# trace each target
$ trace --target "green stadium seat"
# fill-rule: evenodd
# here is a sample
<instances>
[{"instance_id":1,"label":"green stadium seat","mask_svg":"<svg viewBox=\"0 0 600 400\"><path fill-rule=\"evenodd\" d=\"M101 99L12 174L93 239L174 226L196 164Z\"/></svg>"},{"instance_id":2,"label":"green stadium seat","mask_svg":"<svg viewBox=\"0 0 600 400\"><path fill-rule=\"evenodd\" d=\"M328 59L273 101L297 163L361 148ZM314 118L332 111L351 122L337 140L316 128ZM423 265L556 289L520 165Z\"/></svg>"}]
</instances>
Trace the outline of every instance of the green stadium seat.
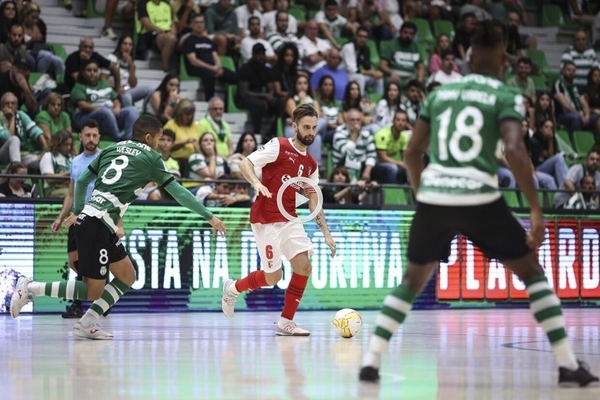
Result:
<instances>
[{"instance_id":1,"label":"green stadium seat","mask_svg":"<svg viewBox=\"0 0 600 400\"><path fill-rule=\"evenodd\" d=\"M369 93L369 98L374 102L376 103L383 98L383 94L381 93L371 93L370 95Z\"/></svg>"},{"instance_id":2,"label":"green stadium seat","mask_svg":"<svg viewBox=\"0 0 600 400\"><path fill-rule=\"evenodd\" d=\"M59 57L64 61L66 61L67 55L66 49L65 49L64 45L56 43L49 44L52 46L55 55Z\"/></svg>"},{"instance_id":3,"label":"green stadium seat","mask_svg":"<svg viewBox=\"0 0 600 400\"><path fill-rule=\"evenodd\" d=\"M227 112L230 113L248 113L248 111L244 109L237 108L235 104L235 98L237 94L237 85L229 85L228 88L227 93L228 91L227 100Z\"/></svg>"},{"instance_id":4,"label":"green stadium seat","mask_svg":"<svg viewBox=\"0 0 600 400\"><path fill-rule=\"evenodd\" d=\"M280 137L284 137L284 121L282 117L278 117L277 120L277 136Z\"/></svg>"},{"instance_id":5,"label":"green stadium seat","mask_svg":"<svg viewBox=\"0 0 600 400\"><path fill-rule=\"evenodd\" d=\"M307 20L310 21L310 20L314 20L316 15L320 10L312 9L307 11L308 16L307 14Z\"/></svg>"},{"instance_id":6,"label":"green stadium seat","mask_svg":"<svg viewBox=\"0 0 600 400\"><path fill-rule=\"evenodd\" d=\"M306 21L306 11L303 5L293 5L288 9L288 13L295 17L296 18L298 22L302 22Z\"/></svg>"},{"instance_id":7,"label":"green stadium seat","mask_svg":"<svg viewBox=\"0 0 600 400\"><path fill-rule=\"evenodd\" d=\"M574 148L571 142L570 137L568 131L564 130L557 130L555 134L558 140L558 143L560 151L564 151L566 152L570 151ZM561 148L561 141L565 143ZM562 148L565 147L564 145L568 146L570 148Z\"/></svg>"},{"instance_id":8,"label":"green stadium seat","mask_svg":"<svg viewBox=\"0 0 600 400\"><path fill-rule=\"evenodd\" d=\"M584 158L590 150L591 150L595 143L594 137L592 133L588 131L574 131L573 134L574 147L577 153L580 158Z\"/></svg>"},{"instance_id":9,"label":"green stadium seat","mask_svg":"<svg viewBox=\"0 0 600 400\"><path fill-rule=\"evenodd\" d=\"M410 21L414 23L417 27L418 43L429 47L434 45L435 39L431 30L428 20L421 18L412 18Z\"/></svg>"},{"instance_id":10,"label":"green stadium seat","mask_svg":"<svg viewBox=\"0 0 600 400\"><path fill-rule=\"evenodd\" d=\"M33 86L37 81L43 74L44 73L38 72L30 72L28 81L31 86Z\"/></svg>"},{"instance_id":11,"label":"green stadium seat","mask_svg":"<svg viewBox=\"0 0 600 400\"><path fill-rule=\"evenodd\" d=\"M580 29L580 26L569 21L566 21L561 10L559 6L554 4L547 5L542 5L542 27L559 27L563 29L570 30L576 30Z\"/></svg>"},{"instance_id":12,"label":"green stadium seat","mask_svg":"<svg viewBox=\"0 0 600 400\"><path fill-rule=\"evenodd\" d=\"M441 34L446 34L449 38L450 42L454 41L455 33L454 26L451 21L443 20L435 20L433 24L433 33L437 39Z\"/></svg>"},{"instance_id":13,"label":"green stadium seat","mask_svg":"<svg viewBox=\"0 0 600 400\"><path fill-rule=\"evenodd\" d=\"M516 191L510 190L503 190L502 193L502 197L503 195L505 201L509 207L514 208L519 208L520 206L520 202Z\"/></svg>"},{"instance_id":14,"label":"green stadium seat","mask_svg":"<svg viewBox=\"0 0 600 400\"><path fill-rule=\"evenodd\" d=\"M539 90L547 89L549 87L548 86L544 77L545 76L539 75L532 75L529 77L531 77L534 83L536 89Z\"/></svg>"},{"instance_id":15,"label":"green stadium seat","mask_svg":"<svg viewBox=\"0 0 600 400\"><path fill-rule=\"evenodd\" d=\"M409 203L407 199L406 193L404 188L400 187L383 187L384 199L384 205L408 205Z\"/></svg>"},{"instance_id":16,"label":"green stadium seat","mask_svg":"<svg viewBox=\"0 0 600 400\"><path fill-rule=\"evenodd\" d=\"M538 201L541 207L545 208L549 206L549 204L546 204L546 192L542 191L538 191L537 194ZM521 203L522 207L526 208L530 208L530 207L529 203L523 193L522 192L520 193L521 197Z\"/></svg>"},{"instance_id":17,"label":"green stadium seat","mask_svg":"<svg viewBox=\"0 0 600 400\"><path fill-rule=\"evenodd\" d=\"M423 62L426 72L427 75L428 71L428 65L430 56L430 52L428 50L427 46L424 45L418 42L417 46Z\"/></svg>"},{"instance_id":18,"label":"green stadium seat","mask_svg":"<svg viewBox=\"0 0 600 400\"><path fill-rule=\"evenodd\" d=\"M369 39L367 42L367 45L370 51L370 58L371 64L373 68L378 68L380 64L380 58L376 43L372 40Z\"/></svg>"},{"instance_id":19,"label":"green stadium seat","mask_svg":"<svg viewBox=\"0 0 600 400\"><path fill-rule=\"evenodd\" d=\"M116 142L109 140L100 140L98 148L99 147L100 149L104 149Z\"/></svg>"},{"instance_id":20,"label":"green stadium seat","mask_svg":"<svg viewBox=\"0 0 600 400\"><path fill-rule=\"evenodd\" d=\"M180 55L180 61L179 76L181 81L198 81L199 79L200 78L189 76L188 74L185 65L184 55Z\"/></svg>"},{"instance_id":21,"label":"green stadium seat","mask_svg":"<svg viewBox=\"0 0 600 400\"><path fill-rule=\"evenodd\" d=\"M236 72L236 68L234 60L231 57L227 56L220 56L221 63L223 68L228 69L234 72Z\"/></svg>"}]
</instances>

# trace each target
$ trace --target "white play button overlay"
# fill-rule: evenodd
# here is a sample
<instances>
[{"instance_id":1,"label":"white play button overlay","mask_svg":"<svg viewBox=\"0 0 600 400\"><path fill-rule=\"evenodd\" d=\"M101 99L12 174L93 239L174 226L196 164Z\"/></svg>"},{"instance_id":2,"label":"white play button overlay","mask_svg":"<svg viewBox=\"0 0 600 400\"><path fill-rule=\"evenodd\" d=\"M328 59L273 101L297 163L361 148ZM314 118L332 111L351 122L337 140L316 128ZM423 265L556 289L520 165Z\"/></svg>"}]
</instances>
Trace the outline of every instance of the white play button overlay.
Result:
<instances>
[{"instance_id":1,"label":"white play button overlay","mask_svg":"<svg viewBox=\"0 0 600 400\"><path fill-rule=\"evenodd\" d=\"M323 195L319 186L314 182L308 178L302 177L294 177L284 182L277 192L276 200L278 209L287 220L294 222L300 222L302 223L307 222L315 218L322 209L323 201ZM309 186L317 193L317 206L312 213L305 217L296 217L290 214L285 208L283 204L283 196L286 189L295 183L293 190L295 190L295 207L297 208L305 204L309 201L309 198L301 194L297 191L296 186L301 186L305 188Z\"/></svg>"},{"instance_id":2,"label":"white play button overlay","mask_svg":"<svg viewBox=\"0 0 600 400\"><path fill-rule=\"evenodd\" d=\"M296 193L295 196L295 207L297 208L303 205L309 201L309 199L299 193Z\"/></svg>"}]
</instances>

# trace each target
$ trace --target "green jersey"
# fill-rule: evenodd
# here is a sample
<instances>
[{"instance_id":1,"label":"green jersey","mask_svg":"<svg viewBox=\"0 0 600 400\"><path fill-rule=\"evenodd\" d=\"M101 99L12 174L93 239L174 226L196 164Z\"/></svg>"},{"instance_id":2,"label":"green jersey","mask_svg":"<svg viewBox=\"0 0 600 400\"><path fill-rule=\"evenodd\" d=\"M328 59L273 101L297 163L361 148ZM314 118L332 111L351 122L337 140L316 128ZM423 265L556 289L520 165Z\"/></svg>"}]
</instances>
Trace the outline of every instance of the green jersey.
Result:
<instances>
[{"instance_id":1,"label":"green jersey","mask_svg":"<svg viewBox=\"0 0 600 400\"><path fill-rule=\"evenodd\" d=\"M163 186L170 182L173 178L172 174L167 170L160 154L149 146L138 141L128 140L111 145L92 161L88 168L97 178L92 195L82 212L86 214L100 219L108 226L111 231L116 232L118 221L123 217L130 203L137 199L147 184L152 181L156 182L159 186Z\"/></svg>"},{"instance_id":2,"label":"green jersey","mask_svg":"<svg viewBox=\"0 0 600 400\"><path fill-rule=\"evenodd\" d=\"M474 74L463 77L460 81L443 85L428 96L421 110L420 118L430 123L430 163L423 172L416 200L425 203L439 205L476 205L490 203L499 198L497 173L498 167L498 159L501 154L501 141L499 125L502 121L511 119L522 121L525 115L525 107L522 95L517 88L507 86L499 80L479 75Z\"/></svg>"}]
</instances>

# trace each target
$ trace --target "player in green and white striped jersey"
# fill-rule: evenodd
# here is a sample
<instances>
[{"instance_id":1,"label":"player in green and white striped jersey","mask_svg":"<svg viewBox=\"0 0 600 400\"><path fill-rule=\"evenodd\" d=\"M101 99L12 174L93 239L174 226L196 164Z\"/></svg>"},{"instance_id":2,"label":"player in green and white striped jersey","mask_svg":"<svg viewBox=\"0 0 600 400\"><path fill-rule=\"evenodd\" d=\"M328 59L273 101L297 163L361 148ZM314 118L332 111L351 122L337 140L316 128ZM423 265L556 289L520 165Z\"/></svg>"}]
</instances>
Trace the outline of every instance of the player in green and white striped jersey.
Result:
<instances>
[{"instance_id":1,"label":"player in green and white striped jersey","mask_svg":"<svg viewBox=\"0 0 600 400\"><path fill-rule=\"evenodd\" d=\"M535 192L529 157L521 136L521 122L524 118L525 109L522 97L516 90L502 83L505 55L503 25L497 21L483 21L479 25L472 39L471 67L474 73L455 83L443 85L428 96L405 153L405 162L417 201L417 208L411 227L408 248L408 266L401 285L385 298L381 312L377 318L375 332L371 337L360 374L360 381L378 382L382 353L388 348L389 341L408 313L415 298L422 290L441 260L448 260L450 244L455 235L460 233L466 236L490 258L499 260L525 283L529 295L532 314L546 333L559 369L559 386L585 386L599 383L598 378L590 373L587 366L576 359L568 340L559 299L549 286L535 252L544 239L545 229L542 212ZM499 147L502 140L505 144L506 155L518 184L531 206L530 223L532 229L528 233L506 205L498 189L497 175ZM429 144L431 163L423 170L422 158Z\"/></svg>"},{"instance_id":2,"label":"player in green and white striped jersey","mask_svg":"<svg viewBox=\"0 0 600 400\"><path fill-rule=\"evenodd\" d=\"M165 166L161 155L156 151L163 131L162 124L153 116L142 116L134 123L132 139L111 145L95 158L76 183L74 213L79 215L74 227L79 259L78 273L84 277L84 281L72 281L45 283L33 281L29 278L21 277L11 300L11 317L16 318L23 306L38 296L45 296L81 300L92 300L93 304L73 329L74 335L85 338L101 340L113 339L113 335L102 330L96 323L98 317L107 311L135 282L135 269L117 234L118 224L131 202L138 198L147 184L152 181L163 187L181 204L202 216L214 228L224 235L225 229L223 223L208 210L188 191L179 184ZM95 179L95 185L90 200L84 205L87 187ZM115 278L106 285L106 278L111 271Z\"/></svg>"}]
</instances>

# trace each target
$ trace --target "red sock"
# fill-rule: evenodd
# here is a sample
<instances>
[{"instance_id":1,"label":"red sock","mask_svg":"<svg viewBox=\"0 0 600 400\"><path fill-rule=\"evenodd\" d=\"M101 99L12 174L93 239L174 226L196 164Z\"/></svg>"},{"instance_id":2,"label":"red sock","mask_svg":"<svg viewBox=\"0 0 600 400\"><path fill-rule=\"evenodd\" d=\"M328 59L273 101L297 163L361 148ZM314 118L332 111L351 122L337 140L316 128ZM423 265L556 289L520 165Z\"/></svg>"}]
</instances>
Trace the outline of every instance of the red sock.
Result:
<instances>
[{"instance_id":1,"label":"red sock","mask_svg":"<svg viewBox=\"0 0 600 400\"><path fill-rule=\"evenodd\" d=\"M285 294L284 299L284 307L281 316L292 321L298 308L304 292L308 282L308 276L304 276L293 273L288 287Z\"/></svg>"},{"instance_id":2,"label":"red sock","mask_svg":"<svg viewBox=\"0 0 600 400\"><path fill-rule=\"evenodd\" d=\"M236 281L235 286L239 293L245 292L246 291L258 289L262 287L269 286L267 283L265 274L263 270L258 270L252 272L246 277Z\"/></svg>"}]
</instances>

